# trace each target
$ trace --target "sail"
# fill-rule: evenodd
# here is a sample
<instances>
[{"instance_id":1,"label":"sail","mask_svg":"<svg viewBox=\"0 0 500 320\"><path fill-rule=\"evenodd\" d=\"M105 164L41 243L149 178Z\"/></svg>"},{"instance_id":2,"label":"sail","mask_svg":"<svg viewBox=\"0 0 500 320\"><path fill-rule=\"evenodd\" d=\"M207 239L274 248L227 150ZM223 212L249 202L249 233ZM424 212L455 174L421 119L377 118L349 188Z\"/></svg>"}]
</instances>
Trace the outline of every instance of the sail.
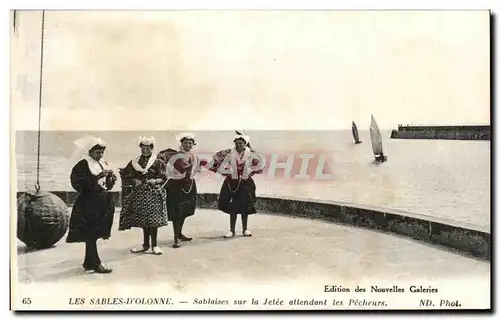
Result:
<instances>
[{"instance_id":1,"label":"sail","mask_svg":"<svg viewBox=\"0 0 500 320\"><path fill-rule=\"evenodd\" d=\"M382 142L382 138L377 124L372 114L371 118L370 131L370 136L371 140L372 148L374 155L379 155L383 153Z\"/></svg>"},{"instance_id":2,"label":"sail","mask_svg":"<svg viewBox=\"0 0 500 320\"><path fill-rule=\"evenodd\" d=\"M358 143L360 142L359 138L359 134L358 129L354 121L352 123L352 131L353 137L355 142Z\"/></svg>"}]
</instances>

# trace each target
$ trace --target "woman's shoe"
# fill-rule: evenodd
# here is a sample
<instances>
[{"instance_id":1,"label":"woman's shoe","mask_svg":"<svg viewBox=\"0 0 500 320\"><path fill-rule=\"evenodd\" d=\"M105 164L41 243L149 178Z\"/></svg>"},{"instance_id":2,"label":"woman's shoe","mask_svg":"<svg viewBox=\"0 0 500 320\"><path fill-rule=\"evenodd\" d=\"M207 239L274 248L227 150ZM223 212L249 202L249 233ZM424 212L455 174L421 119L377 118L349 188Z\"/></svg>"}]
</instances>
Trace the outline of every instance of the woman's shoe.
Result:
<instances>
[{"instance_id":1,"label":"woman's shoe","mask_svg":"<svg viewBox=\"0 0 500 320\"><path fill-rule=\"evenodd\" d=\"M245 230L243 233L244 236L247 237L251 237L252 235L250 231L249 230Z\"/></svg>"},{"instance_id":2,"label":"woman's shoe","mask_svg":"<svg viewBox=\"0 0 500 320\"><path fill-rule=\"evenodd\" d=\"M235 232L234 231L230 231L224 235L224 238L231 238L235 236Z\"/></svg>"},{"instance_id":3,"label":"woman's shoe","mask_svg":"<svg viewBox=\"0 0 500 320\"><path fill-rule=\"evenodd\" d=\"M95 269L92 267L88 266L84 264L82 265L85 271L89 271Z\"/></svg>"},{"instance_id":4,"label":"woman's shoe","mask_svg":"<svg viewBox=\"0 0 500 320\"><path fill-rule=\"evenodd\" d=\"M155 255L159 255L163 254L163 252L158 246L154 246L152 250Z\"/></svg>"},{"instance_id":5,"label":"woman's shoe","mask_svg":"<svg viewBox=\"0 0 500 320\"><path fill-rule=\"evenodd\" d=\"M140 248L132 248L130 251L133 253L139 253L144 252L148 250L149 250L150 247L145 245L144 245Z\"/></svg>"},{"instance_id":6,"label":"woman's shoe","mask_svg":"<svg viewBox=\"0 0 500 320\"><path fill-rule=\"evenodd\" d=\"M186 236L182 234L179 236L179 240L184 241L190 241L193 239L190 237L186 237Z\"/></svg>"},{"instance_id":7,"label":"woman's shoe","mask_svg":"<svg viewBox=\"0 0 500 320\"><path fill-rule=\"evenodd\" d=\"M107 274L112 272L112 269L104 266L105 265L101 264L99 266L94 269L93 268L94 272L98 273Z\"/></svg>"}]
</instances>

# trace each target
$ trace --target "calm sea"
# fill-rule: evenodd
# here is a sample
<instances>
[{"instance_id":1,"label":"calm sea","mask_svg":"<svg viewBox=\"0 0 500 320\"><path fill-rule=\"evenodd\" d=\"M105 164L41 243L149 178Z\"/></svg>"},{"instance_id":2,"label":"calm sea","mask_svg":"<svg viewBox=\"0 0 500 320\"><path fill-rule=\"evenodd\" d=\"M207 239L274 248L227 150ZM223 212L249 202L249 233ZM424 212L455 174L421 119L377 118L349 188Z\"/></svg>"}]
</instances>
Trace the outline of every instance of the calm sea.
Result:
<instances>
[{"instance_id":1,"label":"calm sea","mask_svg":"<svg viewBox=\"0 0 500 320\"><path fill-rule=\"evenodd\" d=\"M284 153L307 151L325 151L331 160L334 178L325 182L282 179L271 180L264 176L256 176L257 195L280 196L314 199L325 199L400 210L463 222L489 228L490 222L490 141L402 140L391 140L389 130L384 130L384 148L389 160L384 164L374 165L368 131L359 131L363 144L354 145L350 131L249 131L252 147L258 151ZM129 160L140 153L136 143L139 135L153 135L157 141L157 150L177 147L174 137L175 132L165 131L146 132L120 131L85 132L77 131L42 132L40 173L41 185L44 190L71 190L69 175L73 163L68 160L74 149L73 141L86 134L92 134L102 138L108 143L105 157L114 167L124 167ZM32 187L36 179L36 156L37 132L16 132L16 162L18 190L22 191ZM205 131L197 133L197 152L209 153L231 147L234 131ZM197 180L199 192L209 192L218 193L222 181L211 176L203 175Z\"/></svg>"}]
</instances>

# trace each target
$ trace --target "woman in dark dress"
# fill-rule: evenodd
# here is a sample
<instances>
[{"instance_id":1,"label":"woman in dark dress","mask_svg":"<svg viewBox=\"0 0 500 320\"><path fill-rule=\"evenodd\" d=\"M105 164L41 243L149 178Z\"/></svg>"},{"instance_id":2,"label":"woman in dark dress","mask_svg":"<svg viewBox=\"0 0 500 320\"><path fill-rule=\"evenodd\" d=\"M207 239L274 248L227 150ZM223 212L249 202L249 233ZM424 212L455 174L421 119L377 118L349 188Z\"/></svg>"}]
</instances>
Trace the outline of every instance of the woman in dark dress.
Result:
<instances>
[{"instance_id":1,"label":"woman in dark dress","mask_svg":"<svg viewBox=\"0 0 500 320\"><path fill-rule=\"evenodd\" d=\"M153 137L139 137L139 145L141 149L141 155L130 161L124 169L120 171L123 182L132 181L134 186L124 202L120 217L119 230L126 230L136 227L143 229L143 243L141 247L131 249L131 253L138 253L148 251L151 247L154 254L159 255L163 253L157 244L158 228L167 225L166 197L166 193L163 186L166 181L166 170L165 163L153 152L155 141Z\"/></svg>"},{"instance_id":2,"label":"woman in dark dress","mask_svg":"<svg viewBox=\"0 0 500 320\"><path fill-rule=\"evenodd\" d=\"M69 232L66 241L69 243L84 242L86 244L85 257L83 264L84 270L92 270L98 273L109 273L113 270L108 268L102 264L97 251L97 239L109 239L113 222L115 208L113 200L111 196L108 192L114 185L116 181L116 177L113 171L109 170L108 164L102 159L106 146L105 142L100 139L88 136L78 140L75 144L79 144L82 149L89 152L73 168L70 177L72 187L79 193L73 207L70 220Z\"/></svg>"},{"instance_id":3,"label":"woman in dark dress","mask_svg":"<svg viewBox=\"0 0 500 320\"><path fill-rule=\"evenodd\" d=\"M194 215L196 207L197 187L195 179L196 173L200 171L201 167L207 164L207 161L203 159L200 160L192 150L193 146L196 144L194 135L189 133L185 133L176 137L181 144L178 151L173 149L167 149L161 152L169 169L169 179L167 183L167 200L168 220L172 221L174 234L174 248L180 248L179 241L191 241L193 238L185 236L182 232L184 224L186 218Z\"/></svg>"},{"instance_id":4,"label":"woman in dark dress","mask_svg":"<svg viewBox=\"0 0 500 320\"><path fill-rule=\"evenodd\" d=\"M256 186L252 176L258 173L262 173L262 169L256 170L250 170L250 172L245 172L252 166L258 166L260 162L254 151L248 147L250 137L243 134L237 134L233 141L236 146L232 149L228 149L217 152L213 157L214 163L211 170L223 175L226 177L220 191L218 205L218 209L230 215L230 231L223 236L226 238L231 238L235 236L235 229L237 216L241 214L242 224L242 232L244 236L249 237L252 235L248 228L248 216L256 213L255 205L256 195ZM245 163L251 160L251 166Z\"/></svg>"}]
</instances>

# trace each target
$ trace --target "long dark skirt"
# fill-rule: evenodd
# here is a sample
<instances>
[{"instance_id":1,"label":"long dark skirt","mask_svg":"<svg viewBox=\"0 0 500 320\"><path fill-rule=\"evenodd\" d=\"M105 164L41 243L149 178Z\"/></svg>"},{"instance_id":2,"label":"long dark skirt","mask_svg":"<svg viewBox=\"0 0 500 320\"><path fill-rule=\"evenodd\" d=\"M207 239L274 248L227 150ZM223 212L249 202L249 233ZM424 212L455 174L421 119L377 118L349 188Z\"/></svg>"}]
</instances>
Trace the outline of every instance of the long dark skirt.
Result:
<instances>
[{"instance_id":1,"label":"long dark skirt","mask_svg":"<svg viewBox=\"0 0 500 320\"><path fill-rule=\"evenodd\" d=\"M183 180L169 180L167 184L167 202L168 220L172 221L188 217L194 215L196 207L197 195L197 186L195 180Z\"/></svg>"},{"instance_id":2,"label":"long dark skirt","mask_svg":"<svg viewBox=\"0 0 500 320\"><path fill-rule=\"evenodd\" d=\"M242 180L228 178L225 179L220 192L218 204L218 209L228 214L254 214L257 212L255 208L256 194L256 186L254 180L250 178L246 180L240 179Z\"/></svg>"},{"instance_id":3,"label":"long dark skirt","mask_svg":"<svg viewBox=\"0 0 500 320\"><path fill-rule=\"evenodd\" d=\"M70 219L69 230L66 242L70 243L83 242L100 239L109 239L111 234L111 230L113 222L115 209L114 203L110 194L104 190L98 191L80 193L77 198L73 206Z\"/></svg>"},{"instance_id":4,"label":"long dark skirt","mask_svg":"<svg viewBox=\"0 0 500 320\"><path fill-rule=\"evenodd\" d=\"M135 227L142 228L166 226L168 224L167 220L166 201L166 192L162 187L157 185L155 186L145 184L134 188L124 201L125 204L120 215L119 230L126 230Z\"/></svg>"}]
</instances>

